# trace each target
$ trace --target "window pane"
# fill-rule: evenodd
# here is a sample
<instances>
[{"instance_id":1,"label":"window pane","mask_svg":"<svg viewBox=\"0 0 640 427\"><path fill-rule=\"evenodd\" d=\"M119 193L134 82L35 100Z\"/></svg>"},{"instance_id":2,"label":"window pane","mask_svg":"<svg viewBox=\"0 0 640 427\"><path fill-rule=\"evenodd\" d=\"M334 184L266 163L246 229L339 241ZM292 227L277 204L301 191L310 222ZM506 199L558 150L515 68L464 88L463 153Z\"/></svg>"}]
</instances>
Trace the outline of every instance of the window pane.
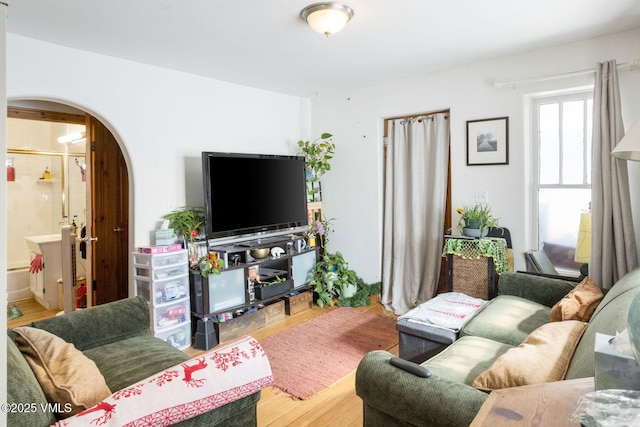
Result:
<instances>
[{"instance_id":1,"label":"window pane","mask_svg":"<svg viewBox=\"0 0 640 427\"><path fill-rule=\"evenodd\" d=\"M542 104L539 108L539 171L539 180L540 184L555 184L559 183L559 103L553 103L551 104Z\"/></svg>"},{"instance_id":2,"label":"window pane","mask_svg":"<svg viewBox=\"0 0 640 427\"><path fill-rule=\"evenodd\" d=\"M588 210L591 196L591 189L539 189L539 196L538 234L539 248L545 250L556 267L562 269L577 271L581 264L574 261L574 257L577 240L580 217L580 212Z\"/></svg>"},{"instance_id":3,"label":"window pane","mask_svg":"<svg viewBox=\"0 0 640 427\"><path fill-rule=\"evenodd\" d=\"M577 101L563 102L562 135L562 184L583 184L584 178L584 102L581 100Z\"/></svg>"},{"instance_id":4,"label":"window pane","mask_svg":"<svg viewBox=\"0 0 640 427\"><path fill-rule=\"evenodd\" d=\"M586 162L586 181L589 186L591 183L591 175L592 153L592 140L593 118L593 98L587 99L586 106L586 146L587 159Z\"/></svg>"}]
</instances>

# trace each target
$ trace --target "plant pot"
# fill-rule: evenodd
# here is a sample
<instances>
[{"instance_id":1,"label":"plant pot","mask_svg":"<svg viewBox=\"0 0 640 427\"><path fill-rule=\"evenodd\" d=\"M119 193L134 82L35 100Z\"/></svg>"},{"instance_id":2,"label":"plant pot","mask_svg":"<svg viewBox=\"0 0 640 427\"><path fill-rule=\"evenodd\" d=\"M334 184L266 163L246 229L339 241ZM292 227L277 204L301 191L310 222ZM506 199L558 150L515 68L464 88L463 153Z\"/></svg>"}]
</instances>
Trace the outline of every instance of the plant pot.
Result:
<instances>
[{"instance_id":1,"label":"plant pot","mask_svg":"<svg viewBox=\"0 0 640 427\"><path fill-rule=\"evenodd\" d=\"M345 298L349 298L353 296L357 291L357 285L350 283L346 284L341 285L341 296Z\"/></svg>"},{"instance_id":2,"label":"plant pot","mask_svg":"<svg viewBox=\"0 0 640 427\"><path fill-rule=\"evenodd\" d=\"M291 291L291 286L292 280L289 279L283 282L276 283L269 286L255 286L255 292L256 298L261 300L287 293Z\"/></svg>"},{"instance_id":3,"label":"plant pot","mask_svg":"<svg viewBox=\"0 0 640 427\"><path fill-rule=\"evenodd\" d=\"M463 228L463 236L478 238L487 236L489 231L487 227L481 233L479 228L471 228L465 227L467 228Z\"/></svg>"},{"instance_id":4,"label":"plant pot","mask_svg":"<svg viewBox=\"0 0 640 427\"><path fill-rule=\"evenodd\" d=\"M482 225L482 220L480 219L466 219L465 222L466 228L475 229L480 229Z\"/></svg>"}]
</instances>

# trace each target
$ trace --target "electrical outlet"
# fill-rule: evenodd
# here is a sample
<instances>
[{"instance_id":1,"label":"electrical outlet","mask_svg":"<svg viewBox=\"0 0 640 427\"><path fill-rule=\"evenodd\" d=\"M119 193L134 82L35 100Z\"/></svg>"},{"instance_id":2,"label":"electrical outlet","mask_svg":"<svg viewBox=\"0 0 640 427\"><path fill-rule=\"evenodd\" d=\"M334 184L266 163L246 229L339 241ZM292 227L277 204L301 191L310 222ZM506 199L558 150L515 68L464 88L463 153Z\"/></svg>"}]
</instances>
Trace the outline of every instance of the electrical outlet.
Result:
<instances>
[{"instance_id":1,"label":"electrical outlet","mask_svg":"<svg viewBox=\"0 0 640 427\"><path fill-rule=\"evenodd\" d=\"M487 189L483 191L477 191L475 194L475 199L476 203L480 203L487 204L489 203L488 193Z\"/></svg>"}]
</instances>

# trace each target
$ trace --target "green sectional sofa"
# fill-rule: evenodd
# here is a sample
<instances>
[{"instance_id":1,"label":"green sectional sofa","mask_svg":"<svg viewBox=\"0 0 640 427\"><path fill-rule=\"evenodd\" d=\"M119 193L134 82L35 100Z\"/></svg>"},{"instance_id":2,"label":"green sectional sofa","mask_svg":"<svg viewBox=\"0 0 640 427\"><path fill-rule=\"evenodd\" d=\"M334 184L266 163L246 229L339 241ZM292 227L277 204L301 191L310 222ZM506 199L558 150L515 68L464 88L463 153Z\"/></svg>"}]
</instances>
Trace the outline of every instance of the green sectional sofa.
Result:
<instances>
[{"instance_id":1,"label":"green sectional sofa","mask_svg":"<svg viewBox=\"0 0 640 427\"><path fill-rule=\"evenodd\" d=\"M175 365L188 361L187 355L166 342L151 335L148 304L143 298L135 297L34 322L29 326L47 331L70 343L95 363L110 390L115 392ZM49 426L57 421L52 411L42 410L47 404L47 399L34 373L16 344L16 333L9 329L7 347L7 403L17 409L7 413L7 425L14 427L25 426ZM260 391L179 423L183 426L209 426L242 427L256 425L256 406L260 396Z\"/></svg>"},{"instance_id":2,"label":"green sectional sofa","mask_svg":"<svg viewBox=\"0 0 640 427\"><path fill-rule=\"evenodd\" d=\"M493 365L494 361L510 349L518 347L533 331L550 322L551 307L575 287L577 283L520 273L503 273L499 281L499 294L461 330L460 338L441 352L422 363L433 374L426 379L390 365L391 354L385 351L372 351L364 357L356 371L356 393L364 402L364 426L469 426L488 396L487 392L471 386L475 379ZM640 267L619 280L606 294L595 310L582 334L571 357L566 360L568 365L564 379L594 377L594 346L596 333L614 335L627 327L627 317L630 305L640 286ZM537 363L531 363L530 369L537 369Z\"/></svg>"}]
</instances>

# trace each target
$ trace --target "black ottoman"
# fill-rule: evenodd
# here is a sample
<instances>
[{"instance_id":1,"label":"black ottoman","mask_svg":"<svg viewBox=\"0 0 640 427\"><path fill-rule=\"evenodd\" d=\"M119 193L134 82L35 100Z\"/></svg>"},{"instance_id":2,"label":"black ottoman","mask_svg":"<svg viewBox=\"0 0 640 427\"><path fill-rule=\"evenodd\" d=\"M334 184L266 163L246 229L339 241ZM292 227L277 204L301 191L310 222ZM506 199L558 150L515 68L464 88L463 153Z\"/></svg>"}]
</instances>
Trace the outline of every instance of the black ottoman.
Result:
<instances>
[{"instance_id":1,"label":"black ottoman","mask_svg":"<svg viewBox=\"0 0 640 427\"><path fill-rule=\"evenodd\" d=\"M403 359L412 361L419 364L437 354L458 338L458 333L452 330L409 321L408 319L400 319L396 324L396 328L399 332L399 357Z\"/></svg>"}]
</instances>

